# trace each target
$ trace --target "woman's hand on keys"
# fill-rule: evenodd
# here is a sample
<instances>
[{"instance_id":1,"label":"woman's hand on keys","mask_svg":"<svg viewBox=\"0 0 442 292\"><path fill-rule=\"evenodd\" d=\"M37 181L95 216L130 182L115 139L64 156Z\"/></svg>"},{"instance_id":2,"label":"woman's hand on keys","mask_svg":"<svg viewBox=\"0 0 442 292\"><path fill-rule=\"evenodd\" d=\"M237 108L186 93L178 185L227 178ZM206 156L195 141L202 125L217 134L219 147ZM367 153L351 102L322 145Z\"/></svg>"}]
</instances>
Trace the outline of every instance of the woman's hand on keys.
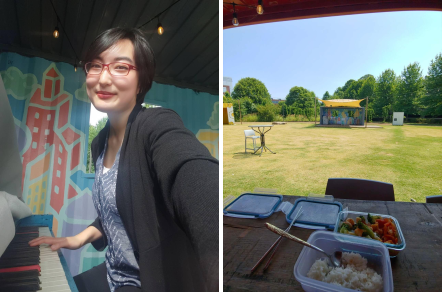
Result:
<instances>
[{"instance_id":1,"label":"woman's hand on keys","mask_svg":"<svg viewBox=\"0 0 442 292\"><path fill-rule=\"evenodd\" d=\"M78 249L83 246L83 244L80 239L76 236L68 237L55 237L43 236L32 240L28 242L30 246L37 246L42 244L46 244L50 245L51 249L55 251L61 248L72 249Z\"/></svg>"}]
</instances>

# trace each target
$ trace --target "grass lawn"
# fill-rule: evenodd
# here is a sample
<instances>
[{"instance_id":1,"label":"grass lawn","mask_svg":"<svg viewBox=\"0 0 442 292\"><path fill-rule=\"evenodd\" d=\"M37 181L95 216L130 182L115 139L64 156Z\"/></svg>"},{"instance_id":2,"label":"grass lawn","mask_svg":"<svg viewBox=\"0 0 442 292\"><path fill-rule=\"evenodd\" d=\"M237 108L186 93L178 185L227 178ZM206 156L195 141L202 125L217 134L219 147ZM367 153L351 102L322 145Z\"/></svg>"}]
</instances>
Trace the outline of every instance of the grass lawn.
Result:
<instances>
[{"instance_id":1,"label":"grass lawn","mask_svg":"<svg viewBox=\"0 0 442 292\"><path fill-rule=\"evenodd\" d=\"M277 189L279 194L305 196L310 193L324 194L328 177L362 178L393 183L396 201L408 201L412 198L419 202L425 202L425 196L442 194L442 126L431 126L415 125L393 126L389 124L379 124L384 128L332 128L314 127L314 123L288 123L284 125L275 125L266 135L266 145L277 154L263 152L262 156L244 153L244 130L249 129L249 125L270 123L247 123L223 126L223 193L224 197L231 195L236 197L245 192L250 192L257 188L270 188ZM252 141L248 138L248 148L252 148Z\"/></svg>"}]
</instances>

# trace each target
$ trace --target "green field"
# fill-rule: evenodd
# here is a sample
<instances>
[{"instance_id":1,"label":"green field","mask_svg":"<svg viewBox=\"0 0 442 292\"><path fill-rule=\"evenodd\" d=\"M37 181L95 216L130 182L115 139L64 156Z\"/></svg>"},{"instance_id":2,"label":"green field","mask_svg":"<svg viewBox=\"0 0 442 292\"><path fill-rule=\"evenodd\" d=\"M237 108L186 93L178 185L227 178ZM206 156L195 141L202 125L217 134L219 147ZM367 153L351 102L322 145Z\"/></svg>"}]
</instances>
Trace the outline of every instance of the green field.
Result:
<instances>
[{"instance_id":1,"label":"green field","mask_svg":"<svg viewBox=\"0 0 442 292\"><path fill-rule=\"evenodd\" d=\"M442 194L442 126L415 125L393 126L389 124L381 124L382 128L332 128L314 127L314 123L289 123L285 125L276 125L266 135L266 145L277 154L264 152L262 156L244 153L244 130L249 129L249 125L266 123L236 123L236 125L223 126L223 196L238 196L242 193L252 191L256 188L268 188L277 189L279 194L305 196L310 193L324 194L328 177L362 178L387 182L394 184L396 201L408 201L412 198L419 202L425 202L425 196ZM250 140L249 148L253 148Z\"/></svg>"}]
</instances>

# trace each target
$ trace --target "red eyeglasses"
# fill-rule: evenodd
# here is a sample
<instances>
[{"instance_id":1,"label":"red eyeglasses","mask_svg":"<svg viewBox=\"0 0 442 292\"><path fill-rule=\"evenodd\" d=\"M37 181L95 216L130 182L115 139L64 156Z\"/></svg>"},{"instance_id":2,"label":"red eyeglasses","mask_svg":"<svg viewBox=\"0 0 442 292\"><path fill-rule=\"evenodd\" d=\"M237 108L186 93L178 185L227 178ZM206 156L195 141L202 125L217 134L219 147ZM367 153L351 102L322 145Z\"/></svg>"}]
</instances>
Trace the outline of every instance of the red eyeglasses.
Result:
<instances>
[{"instance_id":1,"label":"red eyeglasses","mask_svg":"<svg viewBox=\"0 0 442 292\"><path fill-rule=\"evenodd\" d=\"M88 75L100 75L106 66L108 69L109 73L113 76L126 76L129 74L130 70L136 70L138 69L134 66L126 63L116 62L107 64L103 64L98 62L89 62L85 64L85 70Z\"/></svg>"}]
</instances>

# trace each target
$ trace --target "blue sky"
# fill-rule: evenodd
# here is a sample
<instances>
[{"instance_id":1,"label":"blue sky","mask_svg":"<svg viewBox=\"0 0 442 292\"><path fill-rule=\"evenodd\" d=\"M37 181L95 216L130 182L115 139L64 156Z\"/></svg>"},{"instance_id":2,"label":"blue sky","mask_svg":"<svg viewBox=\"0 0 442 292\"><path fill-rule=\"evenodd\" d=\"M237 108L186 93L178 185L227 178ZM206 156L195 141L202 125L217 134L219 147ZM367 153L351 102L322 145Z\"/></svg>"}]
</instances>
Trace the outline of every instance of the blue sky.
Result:
<instances>
[{"instance_id":1,"label":"blue sky","mask_svg":"<svg viewBox=\"0 0 442 292\"><path fill-rule=\"evenodd\" d=\"M246 77L255 77L264 83L272 97L284 99L292 86L301 86L315 92L320 99L327 90L331 95L337 87L343 86L348 79L358 79L367 73L377 77L386 69L393 69L398 76L409 63L418 62L425 77L430 62L438 53L442 53L442 12L421 11L397 12L363 14L289 21L247 26L223 30L223 76L233 78L233 87L239 79Z\"/></svg>"}]
</instances>

